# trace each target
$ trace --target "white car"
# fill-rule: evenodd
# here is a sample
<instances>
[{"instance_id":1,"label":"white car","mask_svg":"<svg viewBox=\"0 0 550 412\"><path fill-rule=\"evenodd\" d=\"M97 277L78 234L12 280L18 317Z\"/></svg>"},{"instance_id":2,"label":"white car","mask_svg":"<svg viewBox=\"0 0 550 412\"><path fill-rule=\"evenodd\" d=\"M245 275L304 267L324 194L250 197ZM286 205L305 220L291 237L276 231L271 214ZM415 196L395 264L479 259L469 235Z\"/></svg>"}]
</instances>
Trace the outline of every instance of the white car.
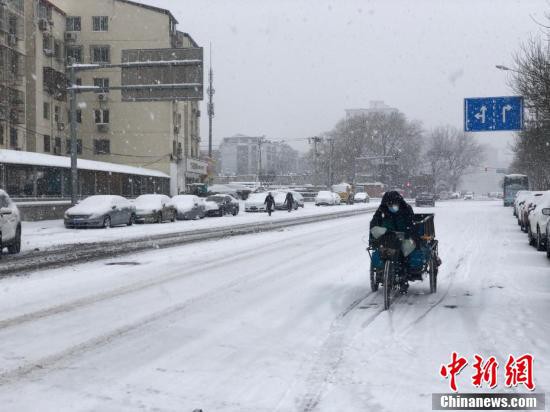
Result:
<instances>
[{"instance_id":1,"label":"white car","mask_svg":"<svg viewBox=\"0 0 550 412\"><path fill-rule=\"evenodd\" d=\"M329 205L334 205L339 204L341 200L339 195L333 192L329 191L319 191L316 197L315 198L315 205L317 206L324 205L328 206Z\"/></svg>"},{"instance_id":2,"label":"white car","mask_svg":"<svg viewBox=\"0 0 550 412\"><path fill-rule=\"evenodd\" d=\"M522 231L528 233L529 227L529 223L528 219L529 215L534 208L538 199L544 195L544 192L540 191L533 191L524 200L523 204L519 205L518 210L518 217L520 226Z\"/></svg>"},{"instance_id":3,"label":"white car","mask_svg":"<svg viewBox=\"0 0 550 412\"><path fill-rule=\"evenodd\" d=\"M463 200L473 200L474 198L474 194L471 192L467 192L464 196Z\"/></svg>"},{"instance_id":4,"label":"white car","mask_svg":"<svg viewBox=\"0 0 550 412\"><path fill-rule=\"evenodd\" d=\"M266 204L264 203L268 193L264 192L260 193L251 193L245 202L245 212L266 212L267 210Z\"/></svg>"},{"instance_id":5,"label":"white car","mask_svg":"<svg viewBox=\"0 0 550 412\"><path fill-rule=\"evenodd\" d=\"M360 193L356 193L354 197L354 202L359 203L368 203L370 202L370 198L366 192L358 192Z\"/></svg>"},{"instance_id":6,"label":"white car","mask_svg":"<svg viewBox=\"0 0 550 412\"><path fill-rule=\"evenodd\" d=\"M0 259L5 246L7 249L9 254L16 254L20 252L21 246L21 217L17 206L14 204L5 191L0 190Z\"/></svg>"},{"instance_id":7,"label":"white car","mask_svg":"<svg viewBox=\"0 0 550 412\"><path fill-rule=\"evenodd\" d=\"M533 198L531 210L527 216L528 228L528 234L529 244L537 247L537 250L541 251L545 249L547 236L546 231L547 225L550 215L550 191L546 191L543 195Z\"/></svg>"}]
</instances>

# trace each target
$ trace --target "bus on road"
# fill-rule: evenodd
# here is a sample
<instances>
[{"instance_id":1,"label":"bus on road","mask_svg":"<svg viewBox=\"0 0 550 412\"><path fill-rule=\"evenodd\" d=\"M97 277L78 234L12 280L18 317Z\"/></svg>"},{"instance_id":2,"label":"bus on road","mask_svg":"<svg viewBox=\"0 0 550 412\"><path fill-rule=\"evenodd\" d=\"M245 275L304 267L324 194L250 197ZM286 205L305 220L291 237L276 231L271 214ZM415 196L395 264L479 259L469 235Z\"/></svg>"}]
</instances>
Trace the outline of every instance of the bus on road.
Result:
<instances>
[{"instance_id":1,"label":"bus on road","mask_svg":"<svg viewBox=\"0 0 550 412\"><path fill-rule=\"evenodd\" d=\"M513 205L514 199L518 191L523 190L528 190L529 188L528 176L521 174L511 174L504 176L503 189L503 202L504 206L509 206Z\"/></svg>"}]
</instances>

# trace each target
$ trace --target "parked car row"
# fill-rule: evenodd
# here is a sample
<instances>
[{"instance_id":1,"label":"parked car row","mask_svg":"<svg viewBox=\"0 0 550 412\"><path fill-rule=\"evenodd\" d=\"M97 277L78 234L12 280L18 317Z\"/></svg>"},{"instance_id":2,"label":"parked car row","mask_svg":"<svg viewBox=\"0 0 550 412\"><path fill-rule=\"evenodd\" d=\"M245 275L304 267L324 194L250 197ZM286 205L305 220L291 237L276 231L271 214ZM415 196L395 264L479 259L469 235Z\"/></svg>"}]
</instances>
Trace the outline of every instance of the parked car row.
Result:
<instances>
[{"instance_id":1,"label":"parked car row","mask_svg":"<svg viewBox=\"0 0 550 412\"><path fill-rule=\"evenodd\" d=\"M513 215L517 218L517 222L523 232L527 232L528 241L530 245L534 246L540 251L546 251L547 257L550 258L550 191L519 191L516 195L513 205Z\"/></svg>"},{"instance_id":2,"label":"parked car row","mask_svg":"<svg viewBox=\"0 0 550 412\"><path fill-rule=\"evenodd\" d=\"M96 195L86 198L65 212L64 219L64 225L68 228L108 227L124 225L130 226L136 223L155 223L172 222L179 220L201 219L207 216L223 216L228 214L237 215L239 211L239 201L230 195L214 195L205 199L194 195L177 195L172 198L161 194L144 194L132 201L118 195Z\"/></svg>"}]
</instances>

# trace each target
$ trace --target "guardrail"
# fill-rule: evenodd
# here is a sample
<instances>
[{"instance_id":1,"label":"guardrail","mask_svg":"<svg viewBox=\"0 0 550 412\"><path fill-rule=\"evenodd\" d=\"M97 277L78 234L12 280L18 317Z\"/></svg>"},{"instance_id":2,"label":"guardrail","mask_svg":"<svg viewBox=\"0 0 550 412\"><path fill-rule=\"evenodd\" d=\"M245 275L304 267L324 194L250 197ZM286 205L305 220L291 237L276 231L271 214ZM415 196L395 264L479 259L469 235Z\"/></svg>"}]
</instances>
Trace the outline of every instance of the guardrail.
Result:
<instances>
[{"instance_id":1,"label":"guardrail","mask_svg":"<svg viewBox=\"0 0 550 412\"><path fill-rule=\"evenodd\" d=\"M228 237L275 230L282 228L360 215L373 212L378 207L374 206L363 209L357 209L310 216L305 216L277 221L243 224L220 228L202 229L190 231L155 235L145 237L114 241L79 244L68 244L58 248L54 248L38 251L32 251L16 255L4 255L1 261L0 277L65 266L77 263L88 262L141 251L176 246L191 243Z\"/></svg>"}]
</instances>

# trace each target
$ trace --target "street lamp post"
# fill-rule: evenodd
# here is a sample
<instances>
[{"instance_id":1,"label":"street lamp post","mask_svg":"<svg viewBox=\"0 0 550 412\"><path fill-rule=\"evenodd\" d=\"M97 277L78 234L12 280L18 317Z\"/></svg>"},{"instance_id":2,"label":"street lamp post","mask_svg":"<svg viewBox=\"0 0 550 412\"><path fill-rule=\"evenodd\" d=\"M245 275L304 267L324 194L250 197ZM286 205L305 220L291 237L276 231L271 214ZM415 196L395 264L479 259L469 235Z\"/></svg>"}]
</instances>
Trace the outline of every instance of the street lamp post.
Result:
<instances>
[{"instance_id":1,"label":"street lamp post","mask_svg":"<svg viewBox=\"0 0 550 412\"><path fill-rule=\"evenodd\" d=\"M77 148L76 101L76 90L74 86L76 83L76 75L73 58L70 59L69 74L69 79L71 86L69 90L70 102L70 137L71 145L70 143L71 155L71 203L73 206L77 203L78 191L78 185Z\"/></svg>"}]
</instances>

